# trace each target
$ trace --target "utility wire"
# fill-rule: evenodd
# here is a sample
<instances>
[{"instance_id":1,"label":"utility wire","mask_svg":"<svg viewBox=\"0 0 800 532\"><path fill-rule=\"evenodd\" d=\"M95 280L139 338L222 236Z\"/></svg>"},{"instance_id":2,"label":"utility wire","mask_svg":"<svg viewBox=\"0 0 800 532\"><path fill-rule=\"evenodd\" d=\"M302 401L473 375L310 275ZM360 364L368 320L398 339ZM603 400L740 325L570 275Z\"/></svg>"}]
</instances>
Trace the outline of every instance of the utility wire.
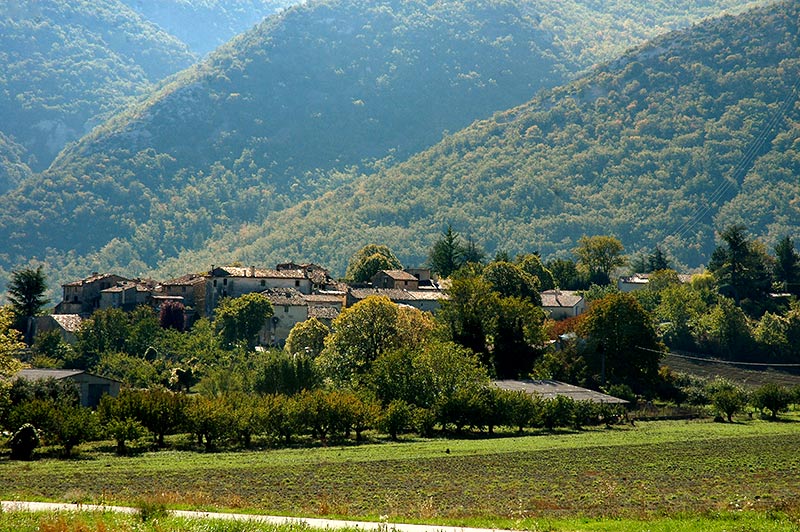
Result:
<instances>
[{"instance_id":1,"label":"utility wire","mask_svg":"<svg viewBox=\"0 0 800 532\"><path fill-rule=\"evenodd\" d=\"M764 367L793 367L800 368L800 364L769 363L747 362L726 361L717 359L692 356L678 354L670 351L661 351L637 346L638 349L663 355L667 355L685 359L713 363L732 365L757 366Z\"/></svg>"},{"instance_id":2,"label":"utility wire","mask_svg":"<svg viewBox=\"0 0 800 532\"><path fill-rule=\"evenodd\" d=\"M738 182L740 178L739 174L746 171L768 138L768 134L785 116L791 104L795 101L797 92L800 85L800 78L799 76L784 100L749 146L732 172L732 179L723 181L708 198L704 206L699 208L671 234L679 239L695 227L700 221L711 209L713 204L724 196L733 184Z\"/></svg>"}]
</instances>

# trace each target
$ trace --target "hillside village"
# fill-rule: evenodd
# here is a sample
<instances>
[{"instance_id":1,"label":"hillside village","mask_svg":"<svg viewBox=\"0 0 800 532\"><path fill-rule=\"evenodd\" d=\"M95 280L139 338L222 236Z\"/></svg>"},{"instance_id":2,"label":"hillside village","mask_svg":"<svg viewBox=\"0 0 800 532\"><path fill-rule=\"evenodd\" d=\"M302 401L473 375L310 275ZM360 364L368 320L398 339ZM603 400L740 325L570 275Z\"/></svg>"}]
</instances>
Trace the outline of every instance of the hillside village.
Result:
<instances>
[{"instance_id":1,"label":"hillside village","mask_svg":"<svg viewBox=\"0 0 800 532\"><path fill-rule=\"evenodd\" d=\"M152 279L126 278L117 274L93 272L89 277L62 284L63 297L51 314L37 317L30 332L33 337L40 332L58 330L66 341L73 341L82 321L99 309L117 308L128 312L143 305L158 311L166 301L182 304L186 327L202 317L212 318L221 298L234 298L251 293L261 293L273 306L273 316L268 319L258 337L260 346L282 347L294 325L314 317L329 326L342 310L370 296L385 296L394 303L433 313L439 309L441 300L446 299L447 280L440 281L428 268L408 268L401 270L380 270L367 283L347 283L333 279L327 269L314 263L279 263L272 269L250 266L212 266L207 272L186 274L176 278L161 282ZM577 291L552 289L541 291L542 308L553 320L579 316L586 308L586 301ZM646 284L647 273L632 277L621 277L617 286L624 291L639 289Z\"/></svg>"}]
</instances>

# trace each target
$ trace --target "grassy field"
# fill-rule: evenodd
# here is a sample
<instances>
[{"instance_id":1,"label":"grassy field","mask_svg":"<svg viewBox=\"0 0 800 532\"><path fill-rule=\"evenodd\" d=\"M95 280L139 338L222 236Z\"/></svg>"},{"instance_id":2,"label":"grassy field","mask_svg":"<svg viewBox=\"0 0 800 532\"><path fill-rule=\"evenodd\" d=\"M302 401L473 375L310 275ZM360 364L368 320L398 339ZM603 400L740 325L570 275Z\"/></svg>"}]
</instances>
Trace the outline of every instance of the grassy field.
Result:
<instances>
[{"instance_id":1,"label":"grassy field","mask_svg":"<svg viewBox=\"0 0 800 532\"><path fill-rule=\"evenodd\" d=\"M196 520L165 516L143 521L139 516L119 515L104 513L80 513L63 512L42 514L28 513L0 514L0 532L216 532L317 532L303 524L281 525L211 520ZM530 531L577 532L783 532L796 532L799 528L797 522L778 514L749 512L745 513L726 512L713 515L657 518L646 521L614 518L596 519L546 519L537 521ZM340 532L364 532L359 529L339 529ZM386 532L391 532L391 525L387 525Z\"/></svg>"},{"instance_id":2,"label":"grassy field","mask_svg":"<svg viewBox=\"0 0 800 532\"><path fill-rule=\"evenodd\" d=\"M710 379L721 377L740 384L748 388L756 388L767 383L775 383L789 387L800 386L800 368L787 368L764 366L753 366L729 364L710 360L696 360L670 355L666 355L662 361L663 364L676 371Z\"/></svg>"},{"instance_id":3,"label":"grassy field","mask_svg":"<svg viewBox=\"0 0 800 532\"><path fill-rule=\"evenodd\" d=\"M795 414L776 424L754 419L732 424L697 421L640 422L636 425L553 435L458 440L433 439L353 446L207 454L166 451L125 458L85 449L73 460L41 460L29 463L0 460L0 496L4 499L68 501L132 505L151 500L175 508L377 520L382 515L394 521L540 530L625 530L621 524L647 522L649 530L677 530L667 523L701 521L707 525L719 523L719 530L763 530L768 522L778 530L794 530L800 517L800 418ZM747 520L764 520L763 525L745 524ZM694 526L686 530L714 529Z\"/></svg>"}]
</instances>

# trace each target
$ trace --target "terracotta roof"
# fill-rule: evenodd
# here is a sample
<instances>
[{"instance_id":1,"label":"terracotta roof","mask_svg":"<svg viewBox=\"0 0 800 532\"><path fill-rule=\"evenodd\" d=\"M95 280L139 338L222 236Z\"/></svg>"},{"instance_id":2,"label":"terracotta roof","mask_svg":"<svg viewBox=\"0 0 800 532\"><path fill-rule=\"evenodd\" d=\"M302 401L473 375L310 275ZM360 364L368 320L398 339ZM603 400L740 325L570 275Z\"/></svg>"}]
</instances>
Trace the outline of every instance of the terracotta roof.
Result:
<instances>
[{"instance_id":1,"label":"terracotta roof","mask_svg":"<svg viewBox=\"0 0 800 532\"><path fill-rule=\"evenodd\" d=\"M281 278L294 279L305 279L307 275L301 270L282 270L264 269L252 267L237 267L227 266L225 267L216 267L210 274L215 277L230 277L253 278L266 278L277 279Z\"/></svg>"},{"instance_id":2,"label":"terracotta roof","mask_svg":"<svg viewBox=\"0 0 800 532\"><path fill-rule=\"evenodd\" d=\"M189 286L197 284L201 282L205 282L206 278L204 275L198 274L189 274L170 280L161 284L164 286Z\"/></svg>"},{"instance_id":3,"label":"terracotta roof","mask_svg":"<svg viewBox=\"0 0 800 532\"><path fill-rule=\"evenodd\" d=\"M388 288L384 289L380 288L354 288L349 291L353 297L360 300L370 296L385 296L394 301L433 301L441 299L447 299L447 295L443 292L439 291L423 290L414 290L394 289Z\"/></svg>"},{"instance_id":4,"label":"terracotta roof","mask_svg":"<svg viewBox=\"0 0 800 532\"><path fill-rule=\"evenodd\" d=\"M329 306L322 306L315 305L309 306L308 313L308 318L314 317L318 319L327 319L332 320L339 316L340 312L338 308Z\"/></svg>"},{"instance_id":5,"label":"terracotta roof","mask_svg":"<svg viewBox=\"0 0 800 532\"><path fill-rule=\"evenodd\" d=\"M109 278L116 277L121 279L125 279L114 274L107 273L99 274L95 273L88 277L83 279L67 283L63 285L63 287L72 286L81 286L85 284L89 284Z\"/></svg>"},{"instance_id":6,"label":"terracotta roof","mask_svg":"<svg viewBox=\"0 0 800 532\"><path fill-rule=\"evenodd\" d=\"M561 308L572 308L579 304L583 297L576 292L572 291L550 290L541 292L542 307Z\"/></svg>"},{"instance_id":7,"label":"terracotta roof","mask_svg":"<svg viewBox=\"0 0 800 532\"><path fill-rule=\"evenodd\" d=\"M76 332L80 327L83 320L78 314L53 314L49 316L60 325L60 327L69 332Z\"/></svg>"},{"instance_id":8,"label":"terracotta roof","mask_svg":"<svg viewBox=\"0 0 800 532\"><path fill-rule=\"evenodd\" d=\"M269 289L260 292L274 305L307 306L307 303L303 294L293 288L275 288Z\"/></svg>"},{"instance_id":9,"label":"terracotta roof","mask_svg":"<svg viewBox=\"0 0 800 532\"><path fill-rule=\"evenodd\" d=\"M532 395L537 395L545 399L552 399L559 395L568 397L576 401L587 401L595 403L618 404L627 404L626 400L618 398L592 390L552 380L499 380L492 383L500 389L515 391L523 391Z\"/></svg>"},{"instance_id":10,"label":"terracotta roof","mask_svg":"<svg viewBox=\"0 0 800 532\"><path fill-rule=\"evenodd\" d=\"M333 304L343 304L343 295L314 294L304 295L304 299L310 304L326 304L329 306Z\"/></svg>"},{"instance_id":11,"label":"terracotta roof","mask_svg":"<svg viewBox=\"0 0 800 532\"><path fill-rule=\"evenodd\" d=\"M383 273L394 280L411 281L418 281L417 277L403 270L382 270L378 273Z\"/></svg>"}]
</instances>

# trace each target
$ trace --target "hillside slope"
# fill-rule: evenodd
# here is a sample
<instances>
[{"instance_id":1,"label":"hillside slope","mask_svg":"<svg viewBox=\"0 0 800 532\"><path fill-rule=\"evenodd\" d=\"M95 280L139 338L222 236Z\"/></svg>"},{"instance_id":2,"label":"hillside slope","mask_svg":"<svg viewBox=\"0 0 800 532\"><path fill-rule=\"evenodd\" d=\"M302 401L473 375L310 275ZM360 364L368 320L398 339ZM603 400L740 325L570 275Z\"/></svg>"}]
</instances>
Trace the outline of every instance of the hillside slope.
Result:
<instances>
[{"instance_id":1,"label":"hillside slope","mask_svg":"<svg viewBox=\"0 0 800 532\"><path fill-rule=\"evenodd\" d=\"M354 176L330 171L389 156L391 160L360 168L372 172L437 142L444 131L455 131L477 119L524 102L542 88L551 87L625 46L664 28L682 24L719 9L749 3L735 0L680 0L671 3L570 1L561 3L539 0L470 0L462 3L347 0L333 0L292 7L219 49L204 62L180 74L145 100L132 106L64 151L46 173L28 179L0 201L0 270L35 258L60 265L81 263L80 255L93 266L151 268L187 250L204 249L243 224L256 226L271 213L334 188ZM87 224L103 227L103 231L85 231Z\"/></svg>"},{"instance_id":2,"label":"hillside slope","mask_svg":"<svg viewBox=\"0 0 800 532\"><path fill-rule=\"evenodd\" d=\"M800 39L797 32L800 8L796 2L784 2L734 18L726 17L656 40L566 86L544 92L527 104L476 123L406 162L371 175L363 175L317 201L302 203L265 221L219 237L203 252L185 254L170 267L179 269L189 264L234 259L268 263L288 257L323 262L342 272L349 256L365 242L387 243L406 263L417 264L424 260L425 252L448 222L463 234L471 235L490 251L540 251L543 257L568 254L582 234L614 234L622 240L629 252L661 246L682 265L704 265L714 245L714 230L739 221L772 246L782 235L800 235L800 77Z\"/></svg>"},{"instance_id":3,"label":"hillside slope","mask_svg":"<svg viewBox=\"0 0 800 532\"><path fill-rule=\"evenodd\" d=\"M292 0L122 0L126 5L140 14L145 19L155 24L184 43L196 54L204 56L237 35L244 32L264 19L284 8L300 2Z\"/></svg>"},{"instance_id":4,"label":"hillside slope","mask_svg":"<svg viewBox=\"0 0 800 532\"><path fill-rule=\"evenodd\" d=\"M105 114L117 109L130 97L149 89L153 83L192 64L194 57L183 44L144 20L117 0L13 0L0 3L0 111L2 132L26 150L23 161L36 171L44 169L65 144L82 136Z\"/></svg>"}]
</instances>

